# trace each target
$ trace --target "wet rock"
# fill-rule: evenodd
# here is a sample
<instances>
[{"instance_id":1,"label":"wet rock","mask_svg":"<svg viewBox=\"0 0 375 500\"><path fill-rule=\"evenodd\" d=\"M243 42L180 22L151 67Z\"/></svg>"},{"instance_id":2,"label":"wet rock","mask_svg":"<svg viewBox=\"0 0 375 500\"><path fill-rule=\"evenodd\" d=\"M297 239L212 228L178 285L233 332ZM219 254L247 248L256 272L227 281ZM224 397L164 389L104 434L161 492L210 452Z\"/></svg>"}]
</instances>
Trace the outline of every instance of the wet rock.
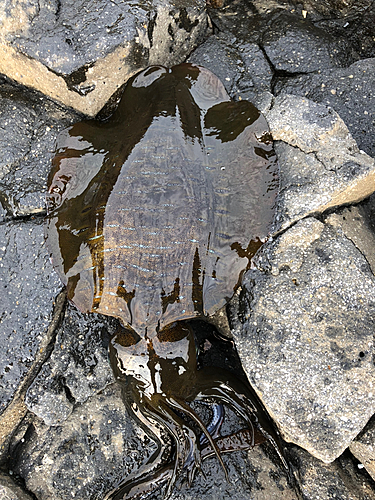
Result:
<instances>
[{"instance_id":1,"label":"wet rock","mask_svg":"<svg viewBox=\"0 0 375 500\"><path fill-rule=\"evenodd\" d=\"M57 105L52 101L39 93L1 81L0 86L0 127L2 132L0 138L0 145L2 152L0 163L0 200L3 211L3 216L17 216L42 212L45 210L45 201L46 181L54 151L56 137L61 130L79 119L78 115Z\"/></svg>"},{"instance_id":2,"label":"wet rock","mask_svg":"<svg viewBox=\"0 0 375 500\"><path fill-rule=\"evenodd\" d=\"M307 14L315 17L318 15L325 18L334 18L347 17L356 13L363 13L368 7L371 4L372 0L318 0L320 1L312 0L299 0L298 2L306 12Z\"/></svg>"},{"instance_id":3,"label":"wet rock","mask_svg":"<svg viewBox=\"0 0 375 500\"><path fill-rule=\"evenodd\" d=\"M375 57L375 42L373 34L373 29L375 18L375 3L371 0L364 0L357 2L351 2L350 9L344 9L334 16L312 16L317 17L315 24L323 29L336 39L345 39L351 48L354 60L369 58Z\"/></svg>"},{"instance_id":4,"label":"wet rock","mask_svg":"<svg viewBox=\"0 0 375 500\"><path fill-rule=\"evenodd\" d=\"M23 491L21 487L14 483L11 477L4 473L0 473L0 498L3 500L32 500L32 497Z\"/></svg>"},{"instance_id":5,"label":"wet rock","mask_svg":"<svg viewBox=\"0 0 375 500\"><path fill-rule=\"evenodd\" d=\"M363 430L350 445L350 450L353 454L360 462L362 466L364 466L373 479L375 480L375 420L373 417L367 425Z\"/></svg>"},{"instance_id":6,"label":"wet rock","mask_svg":"<svg viewBox=\"0 0 375 500\"><path fill-rule=\"evenodd\" d=\"M222 9L210 12L215 26L224 31L229 31L232 35L257 44L262 48L274 70L290 74L297 73L308 73L324 69L348 65L352 62L351 51L345 39L337 39L328 32L312 23L299 12L297 13L292 2L263 2L257 1L250 4L246 2L233 2Z\"/></svg>"},{"instance_id":7,"label":"wet rock","mask_svg":"<svg viewBox=\"0 0 375 500\"><path fill-rule=\"evenodd\" d=\"M42 220L4 224L0 226L0 237L2 244L0 251L0 282L2 302L0 340L1 349L0 362L0 384L1 390L0 413L4 411L21 385L29 383L28 378L37 367L39 356L44 357L49 342L53 335L53 327L52 322L54 310L54 300L61 288L60 281L53 269L49 259L49 254L45 247Z\"/></svg>"},{"instance_id":8,"label":"wet rock","mask_svg":"<svg viewBox=\"0 0 375 500\"><path fill-rule=\"evenodd\" d=\"M217 75L223 83L229 95L235 100L244 99L249 100L255 104L262 111L269 108L272 100L271 88L272 70L263 53L257 44L248 42L232 35L218 34L210 37L195 50L188 60L189 62L201 65L207 68Z\"/></svg>"},{"instance_id":9,"label":"wet rock","mask_svg":"<svg viewBox=\"0 0 375 500\"><path fill-rule=\"evenodd\" d=\"M268 21L268 29L262 34L261 44L268 57L276 71L284 71L290 73L310 73L316 71L334 67L341 66L344 61L340 61L340 52L337 46L337 43L331 36L321 29L315 26L306 19L299 17L288 12L281 11L270 17ZM314 57L310 56L314 53Z\"/></svg>"},{"instance_id":10,"label":"wet rock","mask_svg":"<svg viewBox=\"0 0 375 500\"><path fill-rule=\"evenodd\" d=\"M375 411L374 385L373 340L375 297L375 278L366 259L349 239L328 223L324 224L313 218L307 218L297 223L267 247L259 260L259 265L268 271L251 270L246 274L239 312L240 321L232 320L236 345L249 379L271 416L277 423L285 439L304 448L316 457L328 463L340 455L364 426Z\"/></svg>"},{"instance_id":11,"label":"wet rock","mask_svg":"<svg viewBox=\"0 0 375 500\"><path fill-rule=\"evenodd\" d=\"M55 345L50 357L28 390L25 400L28 409L38 416L48 425L57 425L67 419L72 412L75 405L84 403L88 398L94 395L114 381L114 377L109 363L107 347L101 338L115 333L115 321L109 318L98 315L84 315L80 313L72 306L68 306L64 319L57 332Z\"/></svg>"},{"instance_id":12,"label":"wet rock","mask_svg":"<svg viewBox=\"0 0 375 500\"><path fill-rule=\"evenodd\" d=\"M303 500L331 499L354 500L371 500L374 496L374 484L372 480L358 469L351 458L349 453L346 453L334 462L328 465L323 463L310 455L305 451L300 448L295 447L291 447L288 454L294 471L298 481Z\"/></svg>"},{"instance_id":13,"label":"wet rock","mask_svg":"<svg viewBox=\"0 0 375 500\"><path fill-rule=\"evenodd\" d=\"M63 103L89 115L95 115L118 88L136 71L153 64L171 66L183 61L205 34L207 26L204 0L191 0L187 2L162 2L158 0L141 4L126 0L115 2L107 0L92 0L89 4L84 0L76 1L66 0L41 3L33 1L15 4L6 0L0 19L2 25L0 45L0 72L25 85L30 86Z\"/></svg>"},{"instance_id":14,"label":"wet rock","mask_svg":"<svg viewBox=\"0 0 375 500\"><path fill-rule=\"evenodd\" d=\"M95 396L91 397L87 403L77 407L71 415L61 425L50 427L36 420L27 429L24 439L12 444L11 453L13 458L12 469L24 479L27 487L38 499L54 499L65 500L73 498L82 499L92 498L99 499L134 468L139 466L156 448L152 441L139 429L134 429L130 418L126 412L122 401L118 384L113 384Z\"/></svg>"},{"instance_id":15,"label":"wet rock","mask_svg":"<svg viewBox=\"0 0 375 500\"><path fill-rule=\"evenodd\" d=\"M276 98L271 111L266 114L275 143L275 149L279 160L281 183L277 221L278 228L286 228L292 223L309 214L320 213L330 208L360 201L375 191L375 161L359 149L343 121L335 111L321 104L314 103L308 99L287 94Z\"/></svg>"},{"instance_id":16,"label":"wet rock","mask_svg":"<svg viewBox=\"0 0 375 500\"><path fill-rule=\"evenodd\" d=\"M202 469L204 474L197 474L191 487L184 486L181 490L175 489L170 500L193 500L200 498L223 500L230 498L234 500L268 500L272 499L285 500L295 500L299 498L296 491L287 481L286 477L264 452L260 446L248 452L238 452L224 455L223 459L228 471L230 483L226 481L223 471L215 458L209 459L203 463ZM162 500L161 495L152 495L149 500Z\"/></svg>"},{"instance_id":17,"label":"wet rock","mask_svg":"<svg viewBox=\"0 0 375 500\"><path fill-rule=\"evenodd\" d=\"M374 134L375 104L375 85L373 76L375 69L375 59L359 61L344 69L326 70L313 75L303 75L293 78L279 81L274 89L277 94L292 94L302 96L332 108L337 112L345 123L353 137L357 141L359 148L363 150L368 154L375 157L375 145L373 139Z\"/></svg>"}]
</instances>

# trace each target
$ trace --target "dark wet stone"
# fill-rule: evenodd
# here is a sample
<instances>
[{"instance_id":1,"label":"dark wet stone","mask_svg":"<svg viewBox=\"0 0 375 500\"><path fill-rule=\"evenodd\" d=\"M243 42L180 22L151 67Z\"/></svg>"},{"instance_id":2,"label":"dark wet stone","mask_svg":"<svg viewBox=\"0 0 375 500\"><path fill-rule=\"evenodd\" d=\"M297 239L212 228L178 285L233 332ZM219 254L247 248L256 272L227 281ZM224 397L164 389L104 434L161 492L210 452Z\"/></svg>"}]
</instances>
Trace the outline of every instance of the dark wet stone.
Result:
<instances>
[{"instance_id":1,"label":"dark wet stone","mask_svg":"<svg viewBox=\"0 0 375 500\"><path fill-rule=\"evenodd\" d=\"M230 483L226 481L223 471L216 459L212 458L204 462L202 469L204 474L197 474L190 489L185 485L179 490L175 489L170 500L194 500L203 498L209 500L225 500L229 499L238 500L267 500L271 499L284 500L295 500L299 498L295 488L288 483L285 473L281 472L260 446L248 452L237 452L229 455L225 455L223 459L228 471ZM150 500L163 500L162 495L151 495Z\"/></svg>"},{"instance_id":2,"label":"dark wet stone","mask_svg":"<svg viewBox=\"0 0 375 500\"><path fill-rule=\"evenodd\" d=\"M355 60L375 57L374 22L375 24L375 2L371 0L358 1L360 2L355 1L352 5L350 11L346 15L342 15L335 18L328 16L322 19L320 18L315 24L323 29L337 39L346 39L350 46L352 52L352 56Z\"/></svg>"},{"instance_id":3,"label":"dark wet stone","mask_svg":"<svg viewBox=\"0 0 375 500\"><path fill-rule=\"evenodd\" d=\"M301 75L297 77L279 80L275 88L276 94L292 94L306 97L316 102L332 107L341 117L361 149L370 155L375 157L375 143L373 139L375 131L374 125L375 113L375 82L373 77L375 70L375 58L356 62L347 68L325 70L313 75Z\"/></svg>"},{"instance_id":4,"label":"dark wet stone","mask_svg":"<svg viewBox=\"0 0 375 500\"><path fill-rule=\"evenodd\" d=\"M261 47L275 70L290 73L308 73L320 70L349 64L353 62L350 51L345 39L336 39L323 29L315 25L308 19L303 17L300 11L296 12L290 2L255 2L251 6L246 2L234 2L221 9L210 11L214 23L220 30L229 32L233 35L249 42L256 43Z\"/></svg>"},{"instance_id":5,"label":"dark wet stone","mask_svg":"<svg viewBox=\"0 0 375 500\"><path fill-rule=\"evenodd\" d=\"M326 500L336 499L349 500L373 500L375 493L375 484L367 474L362 472L357 466L350 453L346 452L334 462L328 465L315 458L302 449L295 446L291 446L288 453L294 473L297 478L303 500L315 500L319 499Z\"/></svg>"},{"instance_id":6,"label":"dark wet stone","mask_svg":"<svg viewBox=\"0 0 375 500\"><path fill-rule=\"evenodd\" d=\"M189 62L201 65L209 69L218 76L223 83L230 96L234 99L246 99L252 102L263 111L265 102L269 105L271 98L271 83L273 72L262 51L257 44L246 41L229 34L219 33L221 34L211 36L195 50L188 60Z\"/></svg>"},{"instance_id":7,"label":"dark wet stone","mask_svg":"<svg viewBox=\"0 0 375 500\"><path fill-rule=\"evenodd\" d=\"M114 333L115 322L99 315L83 315L75 308L69 305L62 323L57 332L54 350L26 394L25 402L30 411L36 414L48 425L56 425L66 420L73 410L74 406L82 403L114 381L112 370L109 364L107 347L105 343L105 338Z\"/></svg>"},{"instance_id":8,"label":"dark wet stone","mask_svg":"<svg viewBox=\"0 0 375 500\"><path fill-rule=\"evenodd\" d=\"M268 29L264 31L261 40L262 46L272 64L277 71L282 71L290 73L308 73L316 71L341 66L340 51L337 46L337 42L328 34L321 29L316 27L307 20L286 12L277 13L269 18L268 23ZM314 57L310 56L314 53Z\"/></svg>"},{"instance_id":9,"label":"dark wet stone","mask_svg":"<svg viewBox=\"0 0 375 500\"><path fill-rule=\"evenodd\" d=\"M113 384L88 400L86 404L77 406L72 414L61 425L49 427L36 419L34 423L28 426L22 439L13 442L11 449L12 469L24 479L27 487L39 500L50 499L68 500L72 498L85 500L89 498L100 499L122 478L144 461L155 449L153 442L141 431L135 430L122 402L119 385Z\"/></svg>"},{"instance_id":10,"label":"dark wet stone","mask_svg":"<svg viewBox=\"0 0 375 500\"><path fill-rule=\"evenodd\" d=\"M5 409L19 386L23 381L39 353L48 327L52 318L55 298L61 287L60 281L53 269L44 242L44 229L41 219L32 221L5 224L0 226L0 239L2 243L0 250L0 286L2 298L0 340L0 382L1 392L0 413Z\"/></svg>"},{"instance_id":11,"label":"dark wet stone","mask_svg":"<svg viewBox=\"0 0 375 500\"><path fill-rule=\"evenodd\" d=\"M63 129L78 119L78 115L59 106L41 94L2 81L0 85L0 125L2 132L0 138L0 146L2 153L0 161L0 198L3 216L14 216L40 212L44 210L45 204L46 179L54 151L56 135Z\"/></svg>"}]
</instances>

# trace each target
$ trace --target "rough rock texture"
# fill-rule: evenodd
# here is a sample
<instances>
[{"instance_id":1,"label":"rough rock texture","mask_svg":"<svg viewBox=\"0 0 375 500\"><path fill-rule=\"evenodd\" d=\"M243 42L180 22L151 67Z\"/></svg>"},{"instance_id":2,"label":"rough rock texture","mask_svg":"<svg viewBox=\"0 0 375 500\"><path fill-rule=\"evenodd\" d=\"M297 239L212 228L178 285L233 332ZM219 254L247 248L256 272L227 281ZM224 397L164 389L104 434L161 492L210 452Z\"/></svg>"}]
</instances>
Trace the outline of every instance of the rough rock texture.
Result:
<instances>
[{"instance_id":1,"label":"rough rock texture","mask_svg":"<svg viewBox=\"0 0 375 500\"><path fill-rule=\"evenodd\" d=\"M26 394L25 402L29 410L38 416L48 425L57 425L67 419L72 412L75 405L84 403L87 399L106 387L110 383L114 382L114 377L109 363L107 346L103 344L102 337L115 332L115 321L99 315L84 315L78 312L73 306L69 306L62 323L57 332L54 349L49 359L44 365Z\"/></svg>"},{"instance_id":2,"label":"rough rock texture","mask_svg":"<svg viewBox=\"0 0 375 500\"><path fill-rule=\"evenodd\" d=\"M257 44L248 42L229 35L219 33L210 37L195 50L188 60L189 62L201 65L213 71L221 80L230 96L236 100L249 100L255 104L260 110L264 111L270 107L272 100L271 88L272 70L264 54Z\"/></svg>"},{"instance_id":3,"label":"rough rock texture","mask_svg":"<svg viewBox=\"0 0 375 500\"><path fill-rule=\"evenodd\" d=\"M97 500L101 499L119 479L140 467L155 449L155 445L127 414L117 384L112 384L82 405L76 408L62 424L50 427L36 420L19 432L12 444L11 451L14 471L25 479L28 490L34 493L37 498L70 499L74 492L74 498L83 499L91 498ZM223 456L232 482L228 484L217 458L209 458L203 462L204 475L198 472L191 488L187 487L186 482L180 481L179 487L175 488L171 498L175 500L203 498L227 498L257 500L267 500L271 497L286 500L298 500L294 486L288 483L286 472L281 469L277 461L273 462L270 457L272 451L268 445ZM231 433L238 424L238 419L232 414L223 428L223 434ZM162 489L146 497L154 500L163 498ZM170 444L166 439L167 459Z\"/></svg>"},{"instance_id":4,"label":"rough rock texture","mask_svg":"<svg viewBox=\"0 0 375 500\"><path fill-rule=\"evenodd\" d=\"M237 452L223 457L231 482L227 483L223 472L216 459L212 458L205 461L202 468L205 478L202 473L197 475L191 488L183 487L180 491L176 488L172 495L170 500L194 500L202 498L213 499L254 500L299 500L297 493L288 483L285 476L275 465L259 446L248 452ZM149 500L161 500L160 495L152 495Z\"/></svg>"},{"instance_id":5,"label":"rough rock texture","mask_svg":"<svg viewBox=\"0 0 375 500\"><path fill-rule=\"evenodd\" d=\"M133 428L131 420L125 411L118 385L113 384L94 396L84 405L79 406L60 426L50 427L36 421L25 429L27 440L19 439L18 443L14 443L11 452L14 461L19 459L12 469L24 478L28 489L35 494L37 498L62 500L74 498L79 499L100 498L113 487L115 483L145 459L156 447L142 431Z\"/></svg>"},{"instance_id":6,"label":"rough rock texture","mask_svg":"<svg viewBox=\"0 0 375 500\"><path fill-rule=\"evenodd\" d=\"M276 84L275 93L299 95L333 108L345 123L360 148L370 155L375 157L375 143L374 138L375 128L374 124L375 116L375 86L373 76L375 72L375 58L358 61L347 68L340 69L324 70L316 74L302 75L288 79L282 79Z\"/></svg>"},{"instance_id":7,"label":"rough rock texture","mask_svg":"<svg viewBox=\"0 0 375 500\"><path fill-rule=\"evenodd\" d=\"M328 223L324 224L313 218L308 218L299 222L269 246L259 264L270 268L266 274L258 270L249 271L245 277L243 298L240 305L243 321L232 331L246 372L252 384L287 441L294 442L325 462L330 462L340 455L365 425L375 411L375 374L373 342L375 303L375 278L365 258L352 242Z\"/></svg>"},{"instance_id":8,"label":"rough rock texture","mask_svg":"<svg viewBox=\"0 0 375 500\"><path fill-rule=\"evenodd\" d=\"M45 208L45 201L46 181L50 168L51 159L54 153L56 137L60 131L79 119L79 115L63 108L41 94L30 90L1 81L0 86L0 147L2 152L0 160L0 199L2 206L0 216L17 216L43 212Z\"/></svg>"},{"instance_id":9,"label":"rough rock texture","mask_svg":"<svg viewBox=\"0 0 375 500\"><path fill-rule=\"evenodd\" d=\"M276 98L273 106L266 116L273 136L281 171L281 186L277 219L278 228L284 229L292 223L309 214L320 213L330 208L360 201L371 194L375 189L375 160L359 150L357 144L351 136L344 122L335 111L308 99L291 95L282 95Z\"/></svg>"},{"instance_id":10,"label":"rough rock texture","mask_svg":"<svg viewBox=\"0 0 375 500\"><path fill-rule=\"evenodd\" d=\"M204 0L169 2L156 0L139 3L129 0L114 2L107 0L76 1L66 0L48 2L3 0L0 16L1 35L0 40L0 72L14 80L41 91L51 97L88 115L95 115L118 88L136 71L153 64L163 64L169 66L183 61L206 32L207 24Z\"/></svg>"},{"instance_id":11,"label":"rough rock texture","mask_svg":"<svg viewBox=\"0 0 375 500\"><path fill-rule=\"evenodd\" d=\"M340 66L341 64L338 54L337 44L334 38L302 17L300 18L288 12L280 11L270 16L269 23L269 29L264 32L261 39L262 46L269 59L272 63L276 71L285 71L289 73L308 73L329 68ZM310 54L314 54L313 59Z\"/></svg>"},{"instance_id":12,"label":"rough rock texture","mask_svg":"<svg viewBox=\"0 0 375 500\"><path fill-rule=\"evenodd\" d=\"M333 499L350 500L372 500L374 497L373 482L357 467L347 452L334 462L328 465L313 457L300 448L294 446L290 448L288 454L295 474L298 479L299 486L303 500L329 500Z\"/></svg>"},{"instance_id":13,"label":"rough rock texture","mask_svg":"<svg viewBox=\"0 0 375 500\"><path fill-rule=\"evenodd\" d=\"M353 62L350 48L343 38L338 40L328 32L315 25L300 12L296 13L295 2L281 1L259 1L250 2L229 2L224 9L210 11L213 22L221 31L228 31L234 36L260 45L275 70L290 73L308 73L331 67L344 66Z\"/></svg>"},{"instance_id":14,"label":"rough rock texture","mask_svg":"<svg viewBox=\"0 0 375 500\"><path fill-rule=\"evenodd\" d=\"M3 473L0 473L0 496L1 500L32 500L32 497L23 491L22 488L15 484L11 477Z\"/></svg>"},{"instance_id":15,"label":"rough rock texture","mask_svg":"<svg viewBox=\"0 0 375 500\"><path fill-rule=\"evenodd\" d=\"M375 480L375 419L372 418L362 432L356 438L350 445L350 450L353 454L363 465L374 480Z\"/></svg>"},{"instance_id":16,"label":"rough rock texture","mask_svg":"<svg viewBox=\"0 0 375 500\"><path fill-rule=\"evenodd\" d=\"M5 409L37 359L41 350L46 348L46 335L53 316L54 300L61 287L60 281L52 267L44 242L43 220L37 220L28 222L10 223L0 226L0 240L2 244L0 251L0 283L2 302L0 338L0 386L1 390L0 413Z\"/></svg>"}]
</instances>

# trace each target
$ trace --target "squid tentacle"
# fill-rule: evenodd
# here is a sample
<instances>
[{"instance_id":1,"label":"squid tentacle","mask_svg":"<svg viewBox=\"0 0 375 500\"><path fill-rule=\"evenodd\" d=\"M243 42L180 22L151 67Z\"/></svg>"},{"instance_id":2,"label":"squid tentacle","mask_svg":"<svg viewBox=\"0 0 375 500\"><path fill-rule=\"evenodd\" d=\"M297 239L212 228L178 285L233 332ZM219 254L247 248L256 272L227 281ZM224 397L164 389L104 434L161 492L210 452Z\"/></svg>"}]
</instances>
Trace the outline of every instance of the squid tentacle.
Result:
<instances>
[{"instance_id":1,"label":"squid tentacle","mask_svg":"<svg viewBox=\"0 0 375 500\"><path fill-rule=\"evenodd\" d=\"M223 469L226 478L229 483L229 478L227 470L220 454L220 451L206 427L200 418L194 411L191 407L181 400L178 400L174 398L168 398L167 401L170 405L180 411L185 413L197 424L204 434L206 438L210 444L216 455ZM190 483L193 478L194 473L192 470L191 476Z\"/></svg>"}]
</instances>

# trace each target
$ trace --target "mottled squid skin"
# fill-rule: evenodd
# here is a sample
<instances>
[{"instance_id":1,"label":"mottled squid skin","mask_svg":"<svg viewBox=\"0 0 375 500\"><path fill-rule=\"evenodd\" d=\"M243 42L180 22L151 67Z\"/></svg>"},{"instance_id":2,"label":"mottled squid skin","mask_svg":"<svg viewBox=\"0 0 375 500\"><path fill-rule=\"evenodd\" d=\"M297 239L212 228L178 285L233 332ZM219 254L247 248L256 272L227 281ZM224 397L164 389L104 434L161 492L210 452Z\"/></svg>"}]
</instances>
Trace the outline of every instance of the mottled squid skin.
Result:
<instances>
[{"instance_id":1,"label":"mottled squid skin","mask_svg":"<svg viewBox=\"0 0 375 500\"><path fill-rule=\"evenodd\" d=\"M267 236L272 221L278 184L276 160L265 119L253 105L246 101L232 102L217 77L202 67L183 63L168 70L159 66L150 67L130 79L117 110L107 122L87 121L76 124L60 136L49 180L47 238L54 265L66 286L69 299L83 312L97 312L119 318L120 326L110 345L110 359L116 377L123 386L125 403L140 424L158 440L158 423L170 434L175 444L175 453L171 465L160 469L158 477L168 480L167 498L179 473L185 471L190 482L201 463L202 433L224 467L219 450L206 426L187 403L193 401L208 401L228 405L242 417L250 429L258 425L271 440L271 435L259 421L251 390L229 371L213 368L197 369L197 356L194 336L186 320L200 318L207 320L230 299L255 253ZM107 499L136 498L162 460L162 446L134 477L124 478ZM199 435L183 416L187 414L200 430Z\"/></svg>"}]
</instances>

